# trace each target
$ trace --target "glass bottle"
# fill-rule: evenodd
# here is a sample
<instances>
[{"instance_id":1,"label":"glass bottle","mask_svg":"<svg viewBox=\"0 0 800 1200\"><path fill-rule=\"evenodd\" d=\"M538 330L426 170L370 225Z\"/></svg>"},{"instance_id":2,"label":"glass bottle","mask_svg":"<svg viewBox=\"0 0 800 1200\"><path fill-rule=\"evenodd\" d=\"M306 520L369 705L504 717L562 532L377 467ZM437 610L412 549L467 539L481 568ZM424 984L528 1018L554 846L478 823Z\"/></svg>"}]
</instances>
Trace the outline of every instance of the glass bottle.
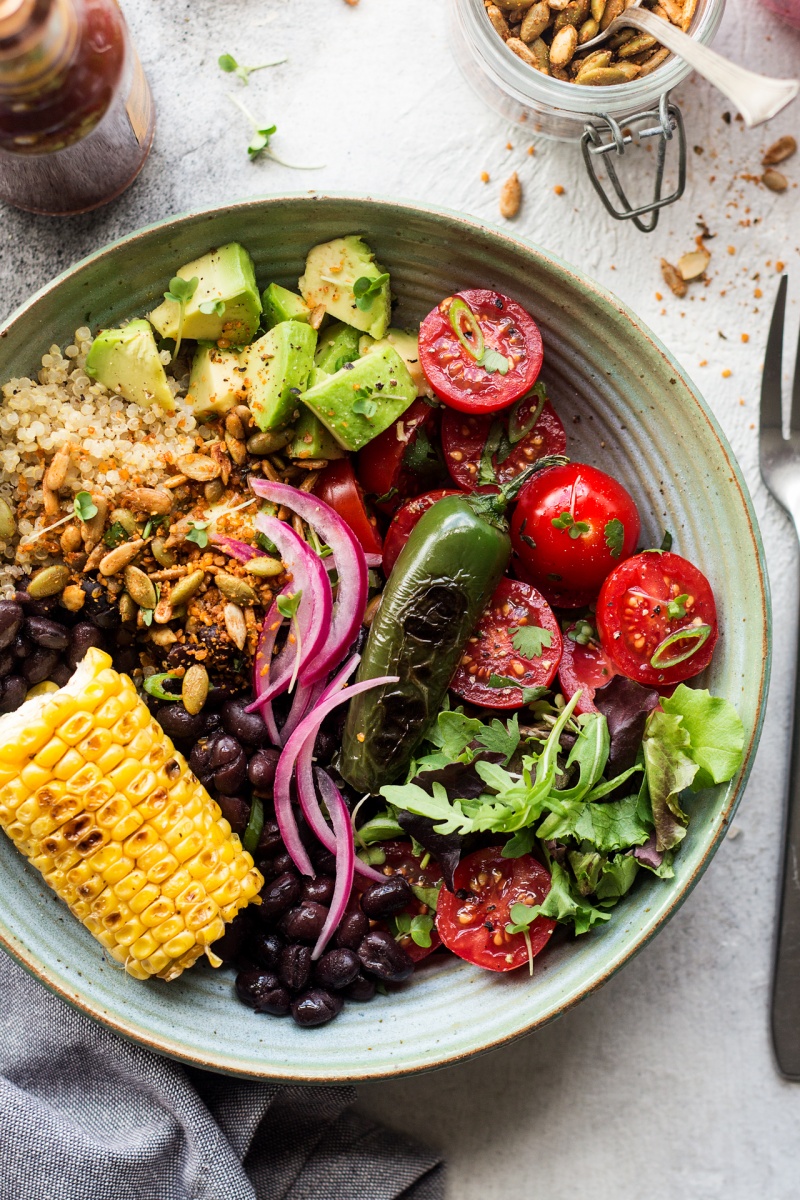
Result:
<instances>
[{"instance_id":1,"label":"glass bottle","mask_svg":"<svg viewBox=\"0 0 800 1200\"><path fill-rule=\"evenodd\" d=\"M68 215L87 211L106 203L126 189L139 173L149 153L154 133L155 115L150 90L116 0L0 0L0 200L35 213Z\"/></svg>"}]
</instances>

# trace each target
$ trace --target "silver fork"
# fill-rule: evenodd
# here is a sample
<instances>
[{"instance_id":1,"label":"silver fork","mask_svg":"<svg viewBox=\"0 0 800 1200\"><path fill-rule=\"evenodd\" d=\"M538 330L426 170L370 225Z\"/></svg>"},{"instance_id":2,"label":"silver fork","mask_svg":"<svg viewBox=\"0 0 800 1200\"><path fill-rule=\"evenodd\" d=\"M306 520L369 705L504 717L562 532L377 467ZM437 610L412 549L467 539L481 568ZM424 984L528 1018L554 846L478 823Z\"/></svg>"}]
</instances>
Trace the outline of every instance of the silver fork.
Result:
<instances>
[{"instance_id":1,"label":"silver fork","mask_svg":"<svg viewBox=\"0 0 800 1200\"><path fill-rule=\"evenodd\" d=\"M774 969L772 1003L772 1037L779 1071L788 1079L800 1082L800 668L796 677L791 761L786 815L784 861ZM768 489L792 518L797 534L800 539L800 343L795 367L791 399L789 436L784 439L782 425L782 350L788 276L782 276L770 326L762 380L760 408L760 465L762 477Z\"/></svg>"}]
</instances>

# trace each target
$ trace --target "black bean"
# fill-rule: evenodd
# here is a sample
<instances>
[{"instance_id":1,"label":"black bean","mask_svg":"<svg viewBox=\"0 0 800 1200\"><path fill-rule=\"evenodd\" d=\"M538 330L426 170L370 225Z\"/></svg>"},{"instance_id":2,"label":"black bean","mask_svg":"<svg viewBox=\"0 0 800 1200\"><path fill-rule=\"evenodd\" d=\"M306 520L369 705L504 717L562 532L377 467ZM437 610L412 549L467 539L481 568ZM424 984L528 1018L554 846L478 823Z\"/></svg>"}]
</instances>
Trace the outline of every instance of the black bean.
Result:
<instances>
[{"instance_id":1,"label":"black bean","mask_svg":"<svg viewBox=\"0 0 800 1200\"><path fill-rule=\"evenodd\" d=\"M8 675L2 681L2 692L0 692L0 712L4 713L16 711L24 701L29 685L20 675Z\"/></svg>"},{"instance_id":2,"label":"black bean","mask_svg":"<svg viewBox=\"0 0 800 1200\"><path fill-rule=\"evenodd\" d=\"M25 623L25 632L31 639L36 644L47 649L61 651L66 650L70 644L70 634L66 627L46 618L38 616L29 616Z\"/></svg>"},{"instance_id":3,"label":"black bean","mask_svg":"<svg viewBox=\"0 0 800 1200\"><path fill-rule=\"evenodd\" d=\"M6 649L0 653L0 679L11 673L15 666L16 660L12 650Z\"/></svg>"},{"instance_id":4,"label":"black bean","mask_svg":"<svg viewBox=\"0 0 800 1200\"><path fill-rule=\"evenodd\" d=\"M105 640L99 629L89 622L83 621L72 628L68 659L69 665L75 668L82 659L90 647L103 647Z\"/></svg>"},{"instance_id":5,"label":"black bean","mask_svg":"<svg viewBox=\"0 0 800 1200\"><path fill-rule=\"evenodd\" d=\"M330 875L334 875L336 870L336 864L335 855L324 848L316 839L309 849L310 856L315 867L322 873Z\"/></svg>"},{"instance_id":6,"label":"black bean","mask_svg":"<svg viewBox=\"0 0 800 1200\"><path fill-rule=\"evenodd\" d=\"M309 942L316 941L322 929L328 914L328 908L314 902L305 902L289 910L284 916L281 922L281 929L286 937L300 941Z\"/></svg>"},{"instance_id":7,"label":"black bean","mask_svg":"<svg viewBox=\"0 0 800 1200\"><path fill-rule=\"evenodd\" d=\"M63 687L69 680L72 676L73 672L64 662L59 662L54 668L50 675L50 679L59 687Z\"/></svg>"},{"instance_id":8,"label":"black bean","mask_svg":"<svg viewBox=\"0 0 800 1200\"><path fill-rule=\"evenodd\" d=\"M229 823L234 833L243 834L247 826L250 814L251 806L249 802L241 797L219 794L218 801L222 815Z\"/></svg>"},{"instance_id":9,"label":"black bean","mask_svg":"<svg viewBox=\"0 0 800 1200\"><path fill-rule=\"evenodd\" d=\"M133 649L125 648L116 652L114 656L114 667L121 673L132 675L139 665L139 660L137 652Z\"/></svg>"},{"instance_id":10,"label":"black bean","mask_svg":"<svg viewBox=\"0 0 800 1200\"><path fill-rule=\"evenodd\" d=\"M215 735L211 740L210 768L213 772L213 783L218 791L232 796L243 787L247 780L247 759L243 749L237 740L229 735L222 733Z\"/></svg>"},{"instance_id":11,"label":"black bean","mask_svg":"<svg viewBox=\"0 0 800 1200\"><path fill-rule=\"evenodd\" d=\"M362 941L358 949L358 955L365 970L379 979L388 982L400 982L406 979L414 972L414 961L387 931L375 929L369 932Z\"/></svg>"},{"instance_id":12,"label":"black bean","mask_svg":"<svg viewBox=\"0 0 800 1200\"><path fill-rule=\"evenodd\" d=\"M389 916L400 911L408 906L414 898L411 888L406 879L401 875L394 875L379 883L372 884L362 895L360 901L361 907L367 917L373 920L378 920Z\"/></svg>"},{"instance_id":13,"label":"black bean","mask_svg":"<svg viewBox=\"0 0 800 1200\"><path fill-rule=\"evenodd\" d=\"M288 852L286 852L275 857L273 861L273 865L274 869L278 874L289 871L295 871L296 869L294 862Z\"/></svg>"},{"instance_id":14,"label":"black bean","mask_svg":"<svg viewBox=\"0 0 800 1200\"><path fill-rule=\"evenodd\" d=\"M327 988L338 990L348 986L356 978L360 971L360 961L356 953L350 949L340 948L335 948L324 953L317 962L315 970L315 981Z\"/></svg>"},{"instance_id":15,"label":"black bean","mask_svg":"<svg viewBox=\"0 0 800 1200\"><path fill-rule=\"evenodd\" d=\"M12 646L12 651L15 657L19 659L25 659L30 655L33 649L33 642L22 632L18 632L13 641Z\"/></svg>"},{"instance_id":16,"label":"black bean","mask_svg":"<svg viewBox=\"0 0 800 1200\"><path fill-rule=\"evenodd\" d=\"M203 784L210 783L213 775L211 764L212 745L207 737L202 737L193 746L189 760L190 769Z\"/></svg>"},{"instance_id":17,"label":"black bean","mask_svg":"<svg viewBox=\"0 0 800 1200\"><path fill-rule=\"evenodd\" d=\"M98 584L96 580L89 578L82 581L81 586L86 594L87 598L81 610L83 623L88 622L100 629L107 630L115 629L119 624L119 611L116 604L112 604L105 589Z\"/></svg>"},{"instance_id":18,"label":"black bean","mask_svg":"<svg viewBox=\"0 0 800 1200\"><path fill-rule=\"evenodd\" d=\"M59 655L54 651L35 646L30 655L22 663L22 672L31 687L48 680L51 672L56 666L59 661Z\"/></svg>"},{"instance_id":19,"label":"black bean","mask_svg":"<svg viewBox=\"0 0 800 1200\"><path fill-rule=\"evenodd\" d=\"M12 601L5 600L0 602L0 649L5 649L10 646L21 627L24 617L24 612L21 605Z\"/></svg>"},{"instance_id":20,"label":"black bean","mask_svg":"<svg viewBox=\"0 0 800 1200\"><path fill-rule=\"evenodd\" d=\"M278 974L282 982L293 991L299 991L306 987L310 976L312 965L311 950L310 946L295 943L284 946L280 956Z\"/></svg>"},{"instance_id":21,"label":"black bean","mask_svg":"<svg viewBox=\"0 0 800 1200\"><path fill-rule=\"evenodd\" d=\"M298 876L287 872L274 879L263 888L261 893L262 901L261 905L256 907L256 915L264 921L269 921L282 915L298 903L301 893L301 885Z\"/></svg>"},{"instance_id":22,"label":"black bean","mask_svg":"<svg viewBox=\"0 0 800 1200\"><path fill-rule=\"evenodd\" d=\"M258 963L264 968L270 971L277 971L284 946L283 940L275 933L261 930L255 933L251 940L251 947L253 955Z\"/></svg>"},{"instance_id":23,"label":"black bean","mask_svg":"<svg viewBox=\"0 0 800 1200\"><path fill-rule=\"evenodd\" d=\"M158 706L155 712L155 716L165 733L172 739L184 739L192 741L201 735L203 727L203 718L202 713L193 715L188 713L181 702L164 702Z\"/></svg>"},{"instance_id":24,"label":"black bean","mask_svg":"<svg viewBox=\"0 0 800 1200\"><path fill-rule=\"evenodd\" d=\"M341 997L319 988L311 988L295 1000L291 1006L292 1015L298 1024L305 1027L310 1027L323 1024L334 1018L341 1011L343 1004Z\"/></svg>"},{"instance_id":25,"label":"black bean","mask_svg":"<svg viewBox=\"0 0 800 1200\"><path fill-rule=\"evenodd\" d=\"M257 848L257 853L267 855L279 848L283 845L277 822L275 820L265 819L262 829Z\"/></svg>"},{"instance_id":26,"label":"black bean","mask_svg":"<svg viewBox=\"0 0 800 1200\"><path fill-rule=\"evenodd\" d=\"M369 922L364 913L358 910L354 910L345 915L339 925L335 935L335 941L337 946L343 947L354 950L358 950L359 946L369 930Z\"/></svg>"},{"instance_id":27,"label":"black bean","mask_svg":"<svg viewBox=\"0 0 800 1200\"><path fill-rule=\"evenodd\" d=\"M322 765L326 765L330 763L339 748L339 743L332 733L323 730L318 733L315 744L314 751L315 760Z\"/></svg>"},{"instance_id":28,"label":"black bean","mask_svg":"<svg viewBox=\"0 0 800 1200\"><path fill-rule=\"evenodd\" d=\"M245 945L250 935L251 929L249 918L246 914L242 913L235 917L233 921L226 925L224 935L213 944L213 953L219 956L225 964L235 964L243 955Z\"/></svg>"},{"instance_id":29,"label":"black bean","mask_svg":"<svg viewBox=\"0 0 800 1200\"><path fill-rule=\"evenodd\" d=\"M203 710L205 721L204 736L209 737L221 731L222 725L221 717L220 713L208 711L209 702L213 694L214 689L212 689L207 700Z\"/></svg>"},{"instance_id":30,"label":"black bean","mask_svg":"<svg viewBox=\"0 0 800 1200\"><path fill-rule=\"evenodd\" d=\"M251 785L260 792L270 793L272 789L276 772L278 760L280 756L279 751L272 749L260 749L250 759L248 765L248 775Z\"/></svg>"},{"instance_id":31,"label":"black bean","mask_svg":"<svg viewBox=\"0 0 800 1200\"><path fill-rule=\"evenodd\" d=\"M343 989L343 994L348 998L358 1002L365 1002L371 1000L374 996L376 992L376 985L374 980L370 979L362 973L360 971L355 978L347 987Z\"/></svg>"},{"instance_id":32,"label":"black bean","mask_svg":"<svg viewBox=\"0 0 800 1200\"><path fill-rule=\"evenodd\" d=\"M246 712L248 701L241 698L226 701L222 709L222 724L227 733L238 739L245 744L258 747L269 744L269 736L264 722L259 712L255 711L250 713Z\"/></svg>"},{"instance_id":33,"label":"black bean","mask_svg":"<svg viewBox=\"0 0 800 1200\"><path fill-rule=\"evenodd\" d=\"M335 879L329 876L320 875L313 879L306 878L303 883L303 891L302 896L303 900L313 901L330 907L334 895Z\"/></svg>"},{"instance_id":34,"label":"black bean","mask_svg":"<svg viewBox=\"0 0 800 1200\"><path fill-rule=\"evenodd\" d=\"M274 1015L287 1015L291 1002L290 994L274 973L252 969L240 971L236 979L236 990L240 1000L259 1013L268 1013Z\"/></svg>"}]
</instances>

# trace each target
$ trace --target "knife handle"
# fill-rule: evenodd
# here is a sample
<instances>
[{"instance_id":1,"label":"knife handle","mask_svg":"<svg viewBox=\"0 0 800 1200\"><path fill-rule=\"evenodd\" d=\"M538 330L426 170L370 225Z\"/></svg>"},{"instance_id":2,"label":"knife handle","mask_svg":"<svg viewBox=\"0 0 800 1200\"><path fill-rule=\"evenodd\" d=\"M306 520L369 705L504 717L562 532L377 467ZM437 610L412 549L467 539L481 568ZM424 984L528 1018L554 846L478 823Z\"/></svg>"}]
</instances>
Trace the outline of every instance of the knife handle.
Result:
<instances>
[{"instance_id":1,"label":"knife handle","mask_svg":"<svg viewBox=\"0 0 800 1200\"><path fill-rule=\"evenodd\" d=\"M785 829L783 874L781 884L780 907L775 955L772 1003L772 1034L774 1050L779 1070L789 1080L800 1081L800 666L796 676L791 759Z\"/></svg>"}]
</instances>

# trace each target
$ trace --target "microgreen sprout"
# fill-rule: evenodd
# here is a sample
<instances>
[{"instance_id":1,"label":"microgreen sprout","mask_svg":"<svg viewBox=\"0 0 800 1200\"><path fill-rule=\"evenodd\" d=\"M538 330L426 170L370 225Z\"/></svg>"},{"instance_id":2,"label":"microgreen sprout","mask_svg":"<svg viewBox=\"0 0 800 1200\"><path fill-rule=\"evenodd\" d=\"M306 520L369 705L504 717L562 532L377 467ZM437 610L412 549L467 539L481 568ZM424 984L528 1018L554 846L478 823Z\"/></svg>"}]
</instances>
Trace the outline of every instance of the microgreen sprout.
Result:
<instances>
[{"instance_id":1,"label":"microgreen sprout","mask_svg":"<svg viewBox=\"0 0 800 1200\"><path fill-rule=\"evenodd\" d=\"M362 415L368 420L374 417L377 412L378 406L371 389L364 387L356 390L354 394L355 398L351 407L353 413Z\"/></svg>"},{"instance_id":2,"label":"microgreen sprout","mask_svg":"<svg viewBox=\"0 0 800 1200\"><path fill-rule=\"evenodd\" d=\"M207 547L209 542L209 537L207 530L212 522L208 521L192 521L190 530L186 536L186 540L192 542L202 549Z\"/></svg>"},{"instance_id":3,"label":"microgreen sprout","mask_svg":"<svg viewBox=\"0 0 800 1200\"><path fill-rule=\"evenodd\" d=\"M353 292L357 309L367 312L371 307L374 297L379 294L384 284L388 282L390 278L389 273L383 273L372 279L364 276L357 278L353 284Z\"/></svg>"},{"instance_id":4,"label":"microgreen sprout","mask_svg":"<svg viewBox=\"0 0 800 1200\"><path fill-rule=\"evenodd\" d=\"M173 357L173 361L177 359L181 343L186 303L192 298L199 284L199 278L195 276L188 280L175 276L170 281L169 288L164 294L165 299L178 303L179 309L178 326Z\"/></svg>"},{"instance_id":5,"label":"microgreen sprout","mask_svg":"<svg viewBox=\"0 0 800 1200\"><path fill-rule=\"evenodd\" d=\"M221 299L217 300L210 300L202 302L198 305L199 311L205 315L212 315L222 316L225 312L225 302Z\"/></svg>"},{"instance_id":6,"label":"microgreen sprout","mask_svg":"<svg viewBox=\"0 0 800 1200\"><path fill-rule=\"evenodd\" d=\"M581 521L576 522L570 512L566 511L561 513L558 517L552 518L551 523L554 528L561 530L568 530L570 538L577 539L582 534L590 532L590 526L587 522Z\"/></svg>"},{"instance_id":7,"label":"microgreen sprout","mask_svg":"<svg viewBox=\"0 0 800 1200\"><path fill-rule=\"evenodd\" d=\"M667 612L670 619L683 619L686 615L686 604L689 599L688 593L685 593L677 596L667 604Z\"/></svg>"},{"instance_id":8,"label":"microgreen sprout","mask_svg":"<svg viewBox=\"0 0 800 1200\"><path fill-rule=\"evenodd\" d=\"M222 71L236 75L245 85L249 85L249 76L258 71L274 66L283 64L287 61L285 57L255 66L249 67L238 63L232 55L225 53L218 57L218 65Z\"/></svg>"},{"instance_id":9,"label":"microgreen sprout","mask_svg":"<svg viewBox=\"0 0 800 1200\"><path fill-rule=\"evenodd\" d=\"M247 148L251 162L263 154L279 164L291 169L300 170L320 170L324 164L312 165L303 165L290 163L278 156L269 146L271 137L278 131L275 125L266 127L261 124L238 98L227 92L228 98L243 114L247 118L255 132Z\"/></svg>"},{"instance_id":10,"label":"microgreen sprout","mask_svg":"<svg viewBox=\"0 0 800 1200\"><path fill-rule=\"evenodd\" d=\"M88 491L79 491L76 495L74 501L74 512L80 521L85 522L94 517L98 512L97 506L93 501L91 495Z\"/></svg>"}]
</instances>

